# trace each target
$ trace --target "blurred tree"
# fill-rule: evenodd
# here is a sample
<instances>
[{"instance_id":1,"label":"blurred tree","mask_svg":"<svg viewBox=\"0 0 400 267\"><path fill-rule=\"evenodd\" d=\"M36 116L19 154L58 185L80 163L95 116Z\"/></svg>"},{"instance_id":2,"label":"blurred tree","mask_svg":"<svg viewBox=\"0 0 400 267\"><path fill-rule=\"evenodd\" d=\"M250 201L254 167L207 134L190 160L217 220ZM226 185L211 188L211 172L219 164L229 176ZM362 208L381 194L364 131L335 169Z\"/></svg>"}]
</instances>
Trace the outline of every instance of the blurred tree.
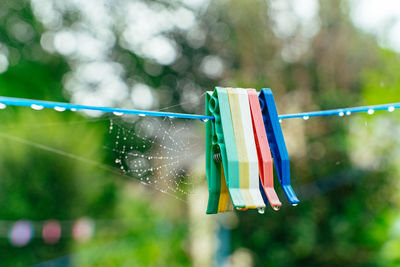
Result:
<instances>
[{"instance_id":1,"label":"blurred tree","mask_svg":"<svg viewBox=\"0 0 400 267\"><path fill-rule=\"evenodd\" d=\"M277 266L322 265L326 266L378 264L382 259L380 249L387 241L389 226L392 222L391 212L398 207L384 208L390 201L390 195L395 195L396 181L392 180L387 168L365 170L349 159L352 154L350 146L354 132L349 133L346 120L324 119L312 119L306 128L301 122L291 121L283 123L284 128L292 131L287 134L288 145L292 156L292 173L295 185L313 181L306 187L322 192L308 202L310 191L300 190L300 197L306 200L296 209L285 208L278 214L269 214L264 217L247 213L239 215L240 223L233 232L233 249L249 248L257 266ZM356 29L349 20L347 2L341 1L319 1L319 12L314 19L315 26L309 26L306 32L297 23L297 28L291 29L289 24L294 21L286 21L286 27L279 32L279 25L274 25L277 16L288 18L296 17L296 11L275 1L250 3L232 1L221 5L215 4L209 7L216 21L218 17L228 25L229 38L221 51L217 48L210 53L226 55L235 62L229 65L225 83L234 85L259 88L272 85L278 97L278 107L286 112L317 109L323 109L365 104L362 93L364 85L376 89L376 83L369 85L363 70L375 69L377 64L392 64L379 56L380 50L375 40ZM376 104L375 96L384 92L375 90L369 96ZM217 47L218 41L210 40L209 47ZM206 17L203 23L217 23ZM316 182L317 177L328 177ZM371 159L379 160L377 155ZM302 46L308 47L302 51ZM313 27L319 28L314 32Z\"/></svg>"},{"instance_id":2,"label":"blurred tree","mask_svg":"<svg viewBox=\"0 0 400 267\"><path fill-rule=\"evenodd\" d=\"M202 109L200 97L204 91L216 85L259 88L270 86L277 95L278 109L286 113L392 101L398 94L398 54L381 49L373 38L354 27L349 17L349 1L300 1L169 1L62 1L0 1L0 72L0 84L3 95L64 101L65 97L76 103L152 109L172 107L177 111L198 113ZM335 118L310 120L306 126L300 119L282 123L291 158L293 182L304 200L298 208L285 208L279 213L270 212L263 217L251 212L238 213L239 222L232 234L233 261L246 255L253 258L256 266L328 265L398 265L398 200L396 176L398 177L398 153L386 155L387 149L400 146L381 130L388 128L396 133L400 131L386 119L361 117L344 120ZM67 124L49 128L29 128L26 123L81 120L80 116L72 114L33 113L19 109L10 113L2 111L2 155L8 155L0 160L1 203L6 203L0 213L0 219L26 218L40 220L53 216L66 219L83 215L111 219L125 218L132 225L115 229L106 227L99 230L99 237L89 244L77 245L66 239L51 251L39 242L25 248L12 248L2 239L2 263L15 266L15 257L21 266L56 257L76 250L81 251L72 257L72 264L85 266L142 265L186 265L190 263L185 248L187 224L184 206L164 200L160 208L149 207L154 198L128 184L114 181L103 171L71 160L63 161L25 145L10 145L13 136L56 147L71 154L85 156L98 162L106 161L116 157L111 153L81 146L90 143L112 143L114 137L103 133L104 123L72 129ZM113 242L115 234L121 234L122 229L126 229L120 241ZM47 204L55 199L62 208ZM370 139L369 133L376 134L380 139Z\"/></svg>"},{"instance_id":3,"label":"blurred tree","mask_svg":"<svg viewBox=\"0 0 400 267\"><path fill-rule=\"evenodd\" d=\"M26 266L50 260L47 265L66 266L70 265L81 266L120 266L124 264L142 266L163 265L165 260L174 265L187 264L188 260L186 252L182 250L185 240L184 230L188 228L184 220L177 220L170 215L168 206L176 205L176 201L160 201L164 204L154 211L148 203L155 197L143 191L130 192L126 187L138 188L138 184L120 178L111 167L102 164L114 156L102 148L102 144L112 142L114 137L108 134L108 119L88 124L87 119L81 115L66 112L61 114L55 111L36 111L8 108L1 113L2 121L0 128L0 149L3 156L0 160L0 221L11 222L22 219L31 220L34 224L34 238L30 244L21 248L12 246L4 235L0 241L1 266ZM61 53L53 53L45 49L49 45L46 33L46 23L37 20L39 11L33 6L50 3L20 0L0 2L0 83L2 95L57 101L66 101L62 79L69 81L65 74L74 69L74 60ZM74 220L83 216L95 217L96 235L93 241L85 244L78 244L72 238ZM50 218L62 221L62 237L60 242L54 245L45 244L41 238L43 222ZM76 21L76 13L67 11L63 23ZM111 249L107 246L110 242L117 248ZM138 71L139 75L144 75L143 71ZM81 250L79 254L70 254ZM107 254L102 248L107 247ZM32 6L36 14L32 14Z\"/></svg>"}]
</instances>

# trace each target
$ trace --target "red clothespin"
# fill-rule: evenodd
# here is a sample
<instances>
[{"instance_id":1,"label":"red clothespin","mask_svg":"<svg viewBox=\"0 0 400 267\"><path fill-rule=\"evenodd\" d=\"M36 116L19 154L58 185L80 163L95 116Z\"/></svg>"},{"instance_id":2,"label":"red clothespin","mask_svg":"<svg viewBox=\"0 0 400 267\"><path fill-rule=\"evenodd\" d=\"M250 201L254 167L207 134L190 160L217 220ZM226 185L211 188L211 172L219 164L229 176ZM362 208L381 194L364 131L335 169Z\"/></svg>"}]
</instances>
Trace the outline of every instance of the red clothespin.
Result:
<instances>
[{"instance_id":1,"label":"red clothespin","mask_svg":"<svg viewBox=\"0 0 400 267\"><path fill-rule=\"evenodd\" d=\"M263 196L265 204L268 204L268 200L273 210L279 210L282 204L279 199L274 188L273 181L273 165L270 148L268 142L267 136L265 128L260 105L258 97L258 94L255 89L249 89L247 90L249 101L251 114L253 127L254 136L256 145L259 164L258 163L261 184L260 185L260 189L262 193L264 192Z\"/></svg>"}]
</instances>

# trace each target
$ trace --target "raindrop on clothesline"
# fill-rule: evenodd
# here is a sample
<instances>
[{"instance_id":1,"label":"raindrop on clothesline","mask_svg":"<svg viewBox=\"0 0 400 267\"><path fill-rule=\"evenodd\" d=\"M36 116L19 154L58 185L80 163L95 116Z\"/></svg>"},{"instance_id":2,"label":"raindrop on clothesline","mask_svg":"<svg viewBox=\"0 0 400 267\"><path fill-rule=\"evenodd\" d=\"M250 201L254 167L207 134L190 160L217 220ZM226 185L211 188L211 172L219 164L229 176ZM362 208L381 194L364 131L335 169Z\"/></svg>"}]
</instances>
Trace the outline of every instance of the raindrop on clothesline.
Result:
<instances>
[{"instance_id":1,"label":"raindrop on clothesline","mask_svg":"<svg viewBox=\"0 0 400 267\"><path fill-rule=\"evenodd\" d=\"M303 120L307 120L311 117L308 116L303 116Z\"/></svg>"},{"instance_id":2,"label":"raindrop on clothesline","mask_svg":"<svg viewBox=\"0 0 400 267\"><path fill-rule=\"evenodd\" d=\"M42 110L44 107L42 105L32 104L31 107L33 110Z\"/></svg>"},{"instance_id":3,"label":"raindrop on clothesline","mask_svg":"<svg viewBox=\"0 0 400 267\"><path fill-rule=\"evenodd\" d=\"M117 116L121 116L125 113L120 112L116 112L116 111L112 113Z\"/></svg>"},{"instance_id":4,"label":"raindrop on clothesline","mask_svg":"<svg viewBox=\"0 0 400 267\"><path fill-rule=\"evenodd\" d=\"M62 112L66 110L66 108L57 106L55 106L54 109L55 110L59 112Z\"/></svg>"},{"instance_id":5,"label":"raindrop on clothesline","mask_svg":"<svg viewBox=\"0 0 400 267\"><path fill-rule=\"evenodd\" d=\"M372 109L370 109L366 112L370 115L374 114L375 111Z\"/></svg>"}]
</instances>

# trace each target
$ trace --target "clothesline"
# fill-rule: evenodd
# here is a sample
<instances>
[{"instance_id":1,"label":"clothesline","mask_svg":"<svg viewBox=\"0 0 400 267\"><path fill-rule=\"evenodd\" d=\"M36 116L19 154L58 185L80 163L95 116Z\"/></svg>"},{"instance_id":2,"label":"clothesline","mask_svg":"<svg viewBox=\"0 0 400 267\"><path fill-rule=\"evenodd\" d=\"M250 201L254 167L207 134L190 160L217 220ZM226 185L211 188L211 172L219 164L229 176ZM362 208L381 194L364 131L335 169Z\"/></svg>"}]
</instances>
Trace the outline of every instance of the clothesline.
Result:
<instances>
[{"instance_id":1,"label":"clothesline","mask_svg":"<svg viewBox=\"0 0 400 267\"><path fill-rule=\"evenodd\" d=\"M120 116L124 114L129 114L141 116L151 116L175 118L196 119L206 121L215 118L211 116L196 114L191 114L167 112L153 111L146 110L126 109L107 107L79 105L68 103L57 102L8 97L0 96L0 109L4 109L8 106L20 106L31 107L32 109L39 110L46 108L50 108L59 111L63 111L68 110L72 111L85 110L92 110L107 113L112 113L115 115ZM333 116L335 115L341 117L350 115L354 113L358 113L365 112L372 115L376 111L385 110L389 112L393 112L396 109L400 108L400 103L391 103L389 104L374 105L368 106L352 107L335 109L309 112L290 114L279 115L280 120L295 118L303 118L305 121L311 117L326 116Z\"/></svg>"}]
</instances>

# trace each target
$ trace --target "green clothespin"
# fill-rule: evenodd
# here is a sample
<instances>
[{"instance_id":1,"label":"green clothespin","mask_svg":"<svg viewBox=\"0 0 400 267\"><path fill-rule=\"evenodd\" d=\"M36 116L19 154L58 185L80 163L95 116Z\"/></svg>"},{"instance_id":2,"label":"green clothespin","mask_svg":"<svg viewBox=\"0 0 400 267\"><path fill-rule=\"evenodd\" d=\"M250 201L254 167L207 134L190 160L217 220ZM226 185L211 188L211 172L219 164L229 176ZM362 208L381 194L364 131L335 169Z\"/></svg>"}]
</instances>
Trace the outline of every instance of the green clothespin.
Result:
<instances>
[{"instance_id":1,"label":"green clothespin","mask_svg":"<svg viewBox=\"0 0 400 267\"><path fill-rule=\"evenodd\" d=\"M206 92L206 109L205 114L208 116L213 116L215 119L206 122L206 168L209 196L207 210L207 214L213 214L226 211L231 210L230 198L234 207L242 209L247 207L240 192L239 175L239 164L231 116L228 96L226 88L221 88L217 87L213 92ZM227 185L228 191L223 187Z\"/></svg>"}]
</instances>

